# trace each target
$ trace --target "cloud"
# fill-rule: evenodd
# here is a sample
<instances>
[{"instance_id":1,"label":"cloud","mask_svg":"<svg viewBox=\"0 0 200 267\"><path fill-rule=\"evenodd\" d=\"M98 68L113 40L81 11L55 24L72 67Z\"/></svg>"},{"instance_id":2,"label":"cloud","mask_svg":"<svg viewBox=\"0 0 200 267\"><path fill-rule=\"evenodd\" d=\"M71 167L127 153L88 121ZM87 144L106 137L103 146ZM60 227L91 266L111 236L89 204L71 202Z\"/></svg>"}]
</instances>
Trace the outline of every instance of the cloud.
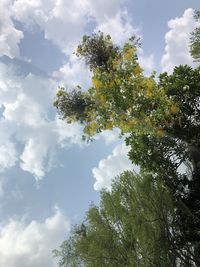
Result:
<instances>
[{"instance_id":1,"label":"cloud","mask_svg":"<svg viewBox=\"0 0 200 267\"><path fill-rule=\"evenodd\" d=\"M91 24L94 28L96 25L96 30L101 30L106 32L112 34L114 41L121 43L129 37L134 34L136 29L133 29L127 10L123 6L124 0L113 0L109 1L101 0L78 0L74 1L64 0L57 0L53 1L39 0L32 1L26 0L10 1L12 0L2 0L0 6L0 20L1 24L0 33L0 52L2 55L6 55L12 58L20 55L19 46L20 41L23 37L23 33L22 30L18 30L15 25L15 22L20 22L22 29L30 31L38 27L44 32L44 38L48 39L58 46L62 51L68 55L72 53L76 44L80 40L84 33L91 29Z\"/></svg>"},{"instance_id":2,"label":"cloud","mask_svg":"<svg viewBox=\"0 0 200 267\"><path fill-rule=\"evenodd\" d=\"M4 194L4 178L2 177L0 177L0 199Z\"/></svg>"},{"instance_id":3,"label":"cloud","mask_svg":"<svg viewBox=\"0 0 200 267\"><path fill-rule=\"evenodd\" d=\"M32 173L38 181L45 176L46 172L50 170L54 163L52 162L54 154L58 148L67 147L73 145L84 145L81 135L82 129L79 124L67 124L63 122L56 118L54 121L41 123L41 124L35 127L29 128L26 133L26 129L24 130L25 134L25 144L23 152L20 157L21 161L20 165L23 170ZM23 140L19 137L19 141Z\"/></svg>"},{"instance_id":4,"label":"cloud","mask_svg":"<svg viewBox=\"0 0 200 267\"><path fill-rule=\"evenodd\" d=\"M171 72L175 66L182 64L196 65L195 64L191 56L190 55L189 50L190 34L194 29L197 25L197 23L194 19L193 14L194 16L194 12L193 9L189 8L190 9L186 9L182 17L180 17L173 19L168 22L168 27L171 29L166 33L165 38L166 45L165 48L165 52L161 60L162 71L164 71Z\"/></svg>"},{"instance_id":5,"label":"cloud","mask_svg":"<svg viewBox=\"0 0 200 267\"><path fill-rule=\"evenodd\" d=\"M94 1L92 0L88 0L88 5L90 12L91 16L93 16L96 20L98 24L101 24L105 20L112 17L115 17L121 8L121 4L125 1L119 0L109 0L111 1L103 0L98 0Z\"/></svg>"},{"instance_id":6,"label":"cloud","mask_svg":"<svg viewBox=\"0 0 200 267\"><path fill-rule=\"evenodd\" d=\"M61 86L65 86L71 88L69 87L74 87L78 85L82 86L84 88L89 86L90 85L90 81L91 73L89 72L89 68L86 67L84 62L78 58L73 54L69 56L69 61L58 70L53 73L53 77L59 81L60 85Z\"/></svg>"},{"instance_id":7,"label":"cloud","mask_svg":"<svg viewBox=\"0 0 200 267\"><path fill-rule=\"evenodd\" d=\"M125 1L119 0L113 0L109 1L101 0L78 0L74 1L64 0L49 1L43 0L32 1L24 0L19 0L14 2L12 9L12 13L15 20L20 21L26 29L34 28L35 25L39 26L44 33L45 38L51 41L58 46L61 50L67 54L71 54L74 49L74 45L79 41L82 36L87 30L91 22L96 24L98 28L107 31L110 27L114 34L113 38L122 41L125 36L132 34L132 28L129 22L129 18L127 12L122 12L121 4Z\"/></svg>"},{"instance_id":8,"label":"cloud","mask_svg":"<svg viewBox=\"0 0 200 267\"><path fill-rule=\"evenodd\" d=\"M105 34L109 34L114 42L114 43L122 45L124 42L128 41L128 40L131 36L136 35L139 33L139 30L135 28L131 25L131 22L129 17L127 11L118 11L114 16L110 17L105 17L105 20L96 27L95 31L99 31L99 30L105 33Z\"/></svg>"},{"instance_id":9,"label":"cloud","mask_svg":"<svg viewBox=\"0 0 200 267\"><path fill-rule=\"evenodd\" d=\"M56 261L52 255L52 250L58 247L65 237L70 227L69 223L65 217L59 209L60 208L55 208L54 214L50 217L46 218L43 222L39 222L34 220L27 224L24 218L19 220L14 219L10 219L8 223L0 226L0 266L19 267L35 267L39 266L48 267L57 267Z\"/></svg>"},{"instance_id":10,"label":"cloud","mask_svg":"<svg viewBox=\"0 0 200 267\"><path fill-rule=\"evenodd\" d=\"M10 140L10 135L11 137L14 132L14 126L8 123L3 119L1 120L0 121L0 172L2 172L6 169L15 166L16 163L18 159L18 154L16 146L16 144Z\"/></svg>"},{"instance_id":11,"label":"cloud","mask_svg":"<svg viewBox=\"0 0 200 267\"><path fill-rule=\"evenodd\" d=\"M18 163L23 170L29 172L34 175L37 180L42 179L53 164L53 158L55 153L58 148L75 144L82 145L81 135L82 129L80 125L76 124L68 125L59 121L54 112L52 106L55 95L56 88L60 80L67 87L74 86L80 83L84 88L89 86L90 74L81 61L77 60L74 55L71 55L68 62L52 75L56 80L29 73L17 75L13 67L7 67L3 64L0 64L0 88L1 118L8 130L8 135L2 137L2 160L0 157L0 167L3 169L11 167ZM70 1L58 0L54 1L38 0L34 1L20 0L12 2L13 1L2 1L8 10L9 8L9 20L5 25L11 25L14 29L14 20L20 22L21 28L29 31L38 27L44 32L44 37L51 41L67 54L71 53L76 44L92 21L92 26L113 34L114 41L119 43L124 41L135 32L131 24L128 14L124 9L122 12L121 0L102 1L82 0ZM105 142L110 142L116 138L112 134L104 133ZM20 144L20 151L16 150Z\"/></svg>"},{"instance_id":12,"label":"cloud","mask_svg":"<svg viewBox=\"0 0 200 267\"><path fill-rule=\"evenodd\" d=\"M153 54L151 54L147 56L145 55L143 50L141 49L139 49L138 58L138 60L141 66L147 74L151 74L152 72L155 68L155 59Z\"/></svg>"},{"instance_id":13,"label":"cloud","mask_svg":"<svg viewBox=\"0 0 200 267\"><path fill-rule=\"evenodd\" d=\"M54 129L56 132L58 136L58 142L61 147L67 147L73 145L71 144L78 145L81 147L87 145L83 142L82 137L83 127L78 123L68 124L64 121L60 120L57 116L55 120L55 125L53 125Z\"/></svg>"},{"instance_id":14,"label":"cloud","mask_svg":"<svg viewBox=\"0 0 200 267\"><path fill-rule=\"evenodd\" d=\"M111 144L115 142L119 141L120 131L118 128L116 128L112 130L105 130L98 134L99 135L94 136L95 141L96 140L103 139L103 140L107 146L108 145Z\"/></svg>"},{"instance_id":15,"label":"cloud","mask_svg":"<svg viewBox=\"0 0 200 267\"><path fill-rule=\"evenodd\" d=\"M75 43L77 43L86 30L86 25L88 24L89 8L89 1L85 0L75 0L77 1L62 0L50 1L40 0L34 1L20 0L14 2L13 9L13 14L14 18L22 23L26 26L26 28L34 27L35 25L39 26L42 31L44 31L44 35L46 39L50 40L59 47L67 54L71 53Z\"/></svg>"},{"instance_id":16,"label":"cloud","mask_svg":"<svg viewBox=\"0 0 200 267\"><path fill-rule=\"evenodd\" d=\"M19 56L19 46L20 41L23 37L23 35L22 31L16 29L12 20L11 13L11 9L12 1L8 0L1 0L0 3L0 56L5 55L10 56L8 57L12 58L16 56Z\"/></svg>"},{"instance_id":17,"label":"cloud","mask_svg":"<svg viewBox=\"0 0 200 267\"><path fill-rule=\"evenodd\" d=\"M33 174L37 180L43 178L47 171L50 170L53 165L52 159L57 149L75 144L82 145L83 143L81 137L82 129L80 125L76 124L67 125L66 123L60 122L53 109L53 101L56 91L56 84L54 80L30 74L20 76L15 73L14 69L6 67L4 64L0 64L0 102L2 106L2 115L0 121L0 170L14 166L18 160L22 169ZM16 148L19 143L21 147L21 152Z\"/></svg>"},{"instance_id":18,"label":"cloud","mask_svg":"<svg viewBox=\"0 0 200 267\"><path fill-rule=\"evenodd\" d=\"M92 171L93 175L95 179L94 189L98 191L104 188L108 189L109 191L111 188L112 179L121 173L126 170L132 170L137 168L132 164L127 155L129 151L129 149L124 143L118 145L114 148L112 152L107 158L103 159L99 162L98 167L93 168Z\"/></svg>"},{"instance_id":19,"label":"cloud","mask_svg":"<svg viewBox=\"0 0 200 267\"><path fill-rule=\"evenodd\" d=\"M6 142L8 143L1 144L0 147L0 171L5 170L3 169L9 168L14 166L17 160L17 152L14 144L10 142Z\"/></svg>"}]
</instances>

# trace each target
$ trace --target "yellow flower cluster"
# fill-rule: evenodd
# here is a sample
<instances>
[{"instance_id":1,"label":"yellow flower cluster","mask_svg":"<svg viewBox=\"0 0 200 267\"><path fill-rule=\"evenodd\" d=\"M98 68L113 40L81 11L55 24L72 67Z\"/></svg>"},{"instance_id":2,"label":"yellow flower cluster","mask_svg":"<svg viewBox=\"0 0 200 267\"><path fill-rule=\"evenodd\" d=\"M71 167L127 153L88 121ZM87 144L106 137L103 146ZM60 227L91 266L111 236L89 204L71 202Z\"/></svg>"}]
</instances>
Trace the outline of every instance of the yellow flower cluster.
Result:
<instances>
[{"instance_id":1,"label":"yellow flower cluster","mask_svg":"<svg viewBox=\"0 0 200 267\"><path fill-rule=\"evenodd\" d=\"M108 121L105 126L106 129L108 130L112 130L113 128L113 122L109 121Z\"/></svg>"},{"instance_id":2,"label":"yellow flower cluster","mask_svg":"<svg viewBox=\"0 0 200 267\"><path fill-rule=\"evenodd\" d=\"M178 106L176 106L175 104L170 107L170 111L173 115L174 114L178 113L179 109Z\"/></svg>"},{"instance_id":3,"label":"yellow flower cluster","mask_svg":"<svg viewBox=\"0 0 200 267\"><path fill-rule=\"evenodd\" d=\"M87 130L86 130L88 134L89 134L93 135L95 132L96 134L96 132L98 128L98 127L97 123L93 122L91 123L87 126Z\"/></svg>"},{"instance_id":4,"label":"yellow flower cluster","mask_svg":"<svg viewBox=\"0 0 200 267\"><path fill-rule=\"evenodd\" d=\"M129 48L124 54L124 59L128 61L131 60L134 54L134 49L133 48Z\"/></svg>"},{"instance_id":5,"label":"yellow flower cluster","mask_svg":"<svg viewBox=\"0 0 200 267\"><path fill-rule=\"evenodd\" d=\"M141 74L142 72L142 70L140 66L139 65L138 63L136 67L134 67L133 72L134 75L137 76Z\"/></svg>"},{"instance_id":6,"label":"yellow flower cluster","mask_svg":"<svg viewBox=\"0 0 200 267\"><path fill-rule=\"evenodd\" d=\"M114 87L115 83L114 81L110 81L108 85L109 89L110 88Z\"/></svg>"},{"instance_id":7,"label":"yellow flower cluster","mask_svg":"<svg viewBox=\"0 0 200 267\"><path fill-rule=\"evenodd\" d=\"M116 58L112 61L112 65L114 69L117 69L120 64L120 60Z\"/></svg>"},{"instance_id":8,"label":"yellow flower cluster","mask_svg":"<svg viewBox=\"0 0 200 267\"><path fill-rule=\"evenodd\" d=\"M92 81L93 86L98 89L102 87L103 85L103 83L99 80L95 78L93 78Z\"/></svg>"},{"instance_id":9,"label":"yellow flower cluster","mask_svg":"<svg viewBox=\"0 0 200 267\"><path fill-rule=\"evenodd\" d=\"M149 78L146 82L145 87L145 96L148 97L152 97L153 93L154 85L154 81L153 81L150 79Z\"/></svg>"},{"instance_id":10,"label":"yellow flower cluster","mask_svg":"<svg viewBox=\"0 0 200 267\"><path fill-rule=\"evenodd\" d=\"M159 138L162 138L164 135L164 131L162 129L158 129L156 134L157 134L158 139Z\"/></svg>"}]
</instances>

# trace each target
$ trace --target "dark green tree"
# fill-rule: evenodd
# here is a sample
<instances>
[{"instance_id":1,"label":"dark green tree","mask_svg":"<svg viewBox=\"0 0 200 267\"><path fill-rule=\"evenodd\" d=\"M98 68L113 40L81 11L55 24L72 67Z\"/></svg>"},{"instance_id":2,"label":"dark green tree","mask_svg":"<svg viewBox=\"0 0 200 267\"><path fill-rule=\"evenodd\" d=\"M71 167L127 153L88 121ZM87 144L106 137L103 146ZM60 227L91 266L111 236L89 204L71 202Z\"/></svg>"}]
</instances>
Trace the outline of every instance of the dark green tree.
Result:
<instances>
[{"instance_id":1,"label":"dark green tree","mask_svg":"<svg viewBox=\"0 0 200 267\"><path fill-rule=\"evenodd\" d=\"M79 86L76 86L78 87L68 92L63 88L60 88L57 94L57 99L54 103L58 110L60 115L63 120L67 120L67 123L71 123L73 121L78 121L81 123L86 120L87 116L87 114L92 107L93 105L91 98L87 92L83 92Z\"/></svg>"},{"instance_id":2,"label":"dark green tree","mask_svg":"<svg viewBox=\"0 0 200 267\"><path fill-rule=\"evenodd\" d=\"M119 50L117 46L113 45L110 35L104 36L102 32L97 33L99 34L93 34L92 36L84 35L82 39L82 43L78 46L75 54L79 57L84 57L86 62L86 64L90 66L90 70L92 70L96 68L100 68L102 69L109 70L109 65L113 58L117 55L118 51Z\"/></svg>"}]
</instances>

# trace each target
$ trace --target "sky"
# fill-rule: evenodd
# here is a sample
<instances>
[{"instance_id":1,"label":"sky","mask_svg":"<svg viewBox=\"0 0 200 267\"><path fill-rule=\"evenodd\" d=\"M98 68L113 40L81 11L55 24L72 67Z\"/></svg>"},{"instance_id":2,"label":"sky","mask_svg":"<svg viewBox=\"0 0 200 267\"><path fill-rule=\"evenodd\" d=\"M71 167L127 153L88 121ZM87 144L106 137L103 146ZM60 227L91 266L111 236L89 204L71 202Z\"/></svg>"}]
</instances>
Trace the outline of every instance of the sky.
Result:
<instances>
[{"instance_id":1,"label":"sky","mask_svg":"<svg viewBox=\"0 0 200 267\"><path fill-rule=\"evenodd\" d=\"M68 235L73 224L79 223L84 219L84 215L92 202L98 204L99 198L99 191L104 188L110 190L112 179L124 170L132 170L133 166L127 156L129 148L119 138L118 130L104 132L95 137L94 141L88 144L82 141L82 127L78 124L67 124L59 119L53 104L58 86L64 86L69 89L80 84L85 91L89 87L91 74L83 62L77 59L73 53L83 34L91 34L100 30L110 35L116 45L122 45L134 34L142 39L142 46L138 53L139 61L148 76L154 69L159 73L164 71L171 72L176 65L183 64L196 65L190 56L188 46L190 33L197 25L193 17L194 9L199 9L199 0L162 1L156 0L73 0L0 0L0 7L0 219L0 267L57 267L56 260L52 256L52 250L58 247Z\"/></svg>"}]
</instances>

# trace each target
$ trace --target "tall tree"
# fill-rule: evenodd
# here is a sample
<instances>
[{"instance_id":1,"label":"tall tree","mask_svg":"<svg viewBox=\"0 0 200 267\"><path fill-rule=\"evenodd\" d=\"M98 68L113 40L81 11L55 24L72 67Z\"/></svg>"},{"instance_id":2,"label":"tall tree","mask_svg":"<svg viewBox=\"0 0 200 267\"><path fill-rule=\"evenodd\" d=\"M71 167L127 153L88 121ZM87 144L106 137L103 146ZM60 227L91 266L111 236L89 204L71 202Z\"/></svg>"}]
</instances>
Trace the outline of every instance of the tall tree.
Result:
<instances>
[{"instance_id":1,"label":"tall tree","mask_svg":"<svg viewBox=\"0 0 200 267\"><path fill-rule=\"evenodd\" d=\"M85 134L92 135L106 129L112 129L114 126L120 128L122 133L128 133L133 132L138 135L146 134L157 137L161 137L165 135L169 135L186 142L193 139L197 140L200 136L199 126L198 122L200 117L199 105L200 89L200 68L194 69L187 66L180 66L175 68L172 76L165 73L161 74L158 83L153 75L149 76L145 76L137 60L137 51L134 37L121 48L115 47L108 36L104 37L102 33L88 37L84 37L82 43L78 46L77 55L84 58L89 65L93 75L92 80L93 86L86 92L81 92L81 88L68 92L63 87L58 91L57 98L54 104L57 108L61 118L73 121L79 121L85 125ZM98 42L100 47L98 48Z\"/></svg>"},{"instance_id":2,"label":"tall tree","mask_svg":"<svg viewBox=\"0 0 200 267\"><path fill-rule=\"evenodd\" d=\"M59 90L55 104L62 119L66 119L70 121L80 121L84 126L84 132L86 136L91 136L103 130L118 127L123 135L127 133L126 142L131 148L129 156L133 163L140 165L141 169L147 173L151 173L160 179L170 188L174 204L181 202L185 209L177 208L176 222L181 232L180 243L184 246L190 242L196 241L194 248L194 255L200 255L200 142L200 67L194 69L186 65L175 67L172 74L163 73L156 79L154 73L150 76L145 76L137 60L137 50L138 40L133 38L121 48L115 46L109 36L99 33L82 39L82 43L78 46L77 55L84 58L92 73L92 87L85 93L79 88L76 92L82 100L71 97L74 92L67 92L63 87ZM77 105L81 102L81 112L77 111ZM184 166L185 171L179 171Z\"/></svg>"},{"instance_id":3,"label":"tall tree","mask_svg":"<svg viewBox=\"0 0 200 267\"><path fill-rule=\"evenodd\" d=\"M155 267L184 266L182 267L196 266L197 260L193 254L193 246L179 242L180 238L180 231L179 227L176 223L176 211L171 196L170 190L165 186L161 180L157 179L157 182L150 174L140 176L130 172L125 172L115 179L113 183L111 192L105 191L101 191L101 198L99 207L92 205L88 211L84 223L78 226L74 227L70 237L61 245L60 250L55 250L54 253L60 260L59 267L72 266L106 266L112 267L130 266Z\"/></svg>"},{"instance_id":4,"label":"tall tree","mask_svg":"<svg viewBox=\"0 0 200 267\"><path fill-rule=\"evenodd\" d=\"M149 167L149 163L153 160L154 164L150 163L152 167L158 168L164 165L175 172L183 161L190 162L191 167L197 175L199 171L200 157L199 152L200 148L200 109L199 105L200 93L200 68L194 69L188 66L182 66L176 67L171 75L164 73L160 75L158 81L155 79L154 74L148 77L144 75L142 70L137 60L137 51L136 44L139 42L133 38L121 48L114 46L109 36L104 37L103 33L95 34L90 37L84 37L82 43L78 46L77 55L84 58L89 65L93 75L92 78L93 86L86 92L82 92L80 88L68 92L62 87L58 92L55 104L62 119L66 119L69 121L79 121L85 126L84 131L88 137L103 130L118 127L122 134L127 133L130 135L126 141L132 148L130 153L130 157L132 161L141 165Z\"/></svg>"}]
</instances>

